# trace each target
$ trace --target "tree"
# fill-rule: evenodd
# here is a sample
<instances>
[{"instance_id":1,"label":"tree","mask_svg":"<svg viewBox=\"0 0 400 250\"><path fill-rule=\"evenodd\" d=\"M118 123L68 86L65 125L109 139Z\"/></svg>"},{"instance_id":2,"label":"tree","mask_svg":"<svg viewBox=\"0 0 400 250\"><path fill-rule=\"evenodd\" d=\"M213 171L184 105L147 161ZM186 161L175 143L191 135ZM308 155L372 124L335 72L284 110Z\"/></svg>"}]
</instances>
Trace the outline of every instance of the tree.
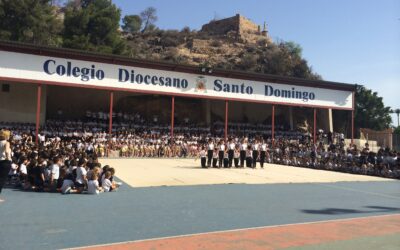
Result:
<instances>
[{"instance_id":1,"label":"tree","mask_svg":"<svg viewBox=\"0 0 400 250\"><path fill-rule=\"evenodd\" d=\"M61 40L60 33L62 29L62 22L57 16L57 7L53 6L53 2L48 0L21 0L17 1L13 0L0 0L0 39L31 43L36 44L57 46L61 44Z\"/></svg>"},{"instance_id":2,"label":"tree","mask_svg":"<svg viewBox=\"0 0 400 250\"><path fill-rule=\"evenodd\" d=\"M121 12L110 0L81 0L78 6L76 0L67 4L64 22L65 28L63 34L63 47L72 48L105 53L121 54L125 53L125 42L118 31Z\"/></svg>"},{"instance_id":3,"label":"tree","mask_svg":"<svg viewBox=\"0 0 400 250\"><path fill-rule=\"evenodd\" d=\"M375 130L381 130L389 128L391 123L390 107L385 107L383 101L382 97L379 97L377 92L371 92L373 91L364 87L358 84L355 96L355 101L356 105L355 110L355 127L357 132L361 128L367 128Z\"/></svg>"},{"instance_id":4,"label":"tree","mask_svg":"<svg viewBox=\"0 0 400 250\"><path fill-rule=\"evenodd\" d=\"M314 73L312 69L308 64L307 60L302 58L302 49L300 45L294 42L288 42L282 41L277 44L269 44L264 50L260 56L261 60L261 71L265 73L272 74L302 78L307 79L314 79L318 80L323 79L318 74Z\"/></svg>"},{"instance_id":5,"label":"tree","mask_svg":"<svg viewBox=\"0 0 400 250\"><path fill-rule=\"evenodd\" d=\"M142 19L137 15L126 15L123 19L123 24L122 28L125 32L132 33L136 33L141 30L140 29L142 25Z\"/></svg>"},{"instance_id":6,"label":"tree","mask_svg":"<svg viewBox=\"0 0 400 250\"><path fill-rule=\"evenodd\" d=\"M290 54L294 56L301 57L302 55L302 47L298 44L292 41L287 41L289 42L283 42L279 45L283 48L289 51Z\"/></svg>"},{"instance_id":7,"label":"tree","mask_svg":"<svg viewBox=\"0 0 400 250\"><path fill-rule=\"evenodd\" d=\"M144 24L144 26L142 30L142 32L144 32L148 31L149 27L154 27L155 25L153 24L157 21L158 17L156 15L156 9L153 7L148 7L148 8L141 12L140 15L141 18Z\"/></svg>"}]
</instances>

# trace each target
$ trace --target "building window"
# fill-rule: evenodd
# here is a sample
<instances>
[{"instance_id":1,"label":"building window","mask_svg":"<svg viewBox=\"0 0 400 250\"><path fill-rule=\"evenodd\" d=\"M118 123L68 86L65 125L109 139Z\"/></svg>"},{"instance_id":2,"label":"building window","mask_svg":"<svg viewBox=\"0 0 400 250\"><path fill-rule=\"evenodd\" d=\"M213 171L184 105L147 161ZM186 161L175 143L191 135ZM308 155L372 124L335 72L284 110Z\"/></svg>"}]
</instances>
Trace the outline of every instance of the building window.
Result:
<instances>
[{"instance_id":1,"label":"building window","mask_svg":"<svg viewBox=\"0 0 400 250\"><path fill-rule=\"evenodd\" d=\"M10 85L8 84L2 84L2 92L10 92Z\"/></svg>"}]
</instances>

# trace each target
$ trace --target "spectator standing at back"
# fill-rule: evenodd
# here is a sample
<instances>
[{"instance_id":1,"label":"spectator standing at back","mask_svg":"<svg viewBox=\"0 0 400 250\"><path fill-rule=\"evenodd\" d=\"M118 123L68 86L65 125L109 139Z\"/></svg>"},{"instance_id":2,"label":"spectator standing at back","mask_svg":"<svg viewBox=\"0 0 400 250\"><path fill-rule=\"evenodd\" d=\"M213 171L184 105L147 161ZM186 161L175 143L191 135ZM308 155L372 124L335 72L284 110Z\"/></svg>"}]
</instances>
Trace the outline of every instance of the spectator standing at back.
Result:
<instances>
[{"instance_id":1,"label":"spectator standing at back","mask_svg":"<svg viewBox=\"0 0 400 250\"><path fill-rule=\"evenodd\" d=\"M2 190L2 189L7 179L11 166L11 147L9 142L8 142L10 135L10 131L0 130L0 195ZM4 202L4 200L0 198L0 202Z\"/></svg>"}]
</instances>

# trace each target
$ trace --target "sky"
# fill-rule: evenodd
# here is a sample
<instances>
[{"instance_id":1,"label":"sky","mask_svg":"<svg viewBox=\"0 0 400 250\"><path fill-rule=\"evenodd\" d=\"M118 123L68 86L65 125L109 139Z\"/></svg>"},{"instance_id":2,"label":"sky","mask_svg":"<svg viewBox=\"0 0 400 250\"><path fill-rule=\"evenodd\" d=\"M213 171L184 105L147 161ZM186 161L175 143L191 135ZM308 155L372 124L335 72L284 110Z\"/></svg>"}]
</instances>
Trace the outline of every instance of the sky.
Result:
<instances>
[{"instance_id":1,"label":"sky","mask_svg":"<svg viewBox=\"0 0 400 250\"><path fill-rule=\"evenodd\" d=\"M113 1L122 11L122 16L136 14L151 6L156 8L158 19L156 26L162 29L181 29L186 26L199 31L202 25L207 23L215 17L219 19L233 16L238 13L261 25L266 21L269 34L274 41L284 40L297 42L303 49L303 56L312 67L314 71L322 76L324 80L364 85L382 96L385 104L393 109L400 108L400 0L267 0L144 0L140 1L120 0ZM393 116L393 121L397 126L397 117Z\"/></svg>"}]
</instances>

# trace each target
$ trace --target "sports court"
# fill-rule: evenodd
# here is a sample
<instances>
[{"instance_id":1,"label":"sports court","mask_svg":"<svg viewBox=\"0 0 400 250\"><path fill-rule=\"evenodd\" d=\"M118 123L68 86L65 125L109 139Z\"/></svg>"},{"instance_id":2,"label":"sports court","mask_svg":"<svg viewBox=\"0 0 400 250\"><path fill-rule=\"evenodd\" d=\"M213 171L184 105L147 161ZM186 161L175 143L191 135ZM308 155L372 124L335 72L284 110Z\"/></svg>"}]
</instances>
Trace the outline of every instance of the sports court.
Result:
<instances>
[{"instance_id":1,"label":"sports court","mask_svg":"<svg viewBox=\"0 0 400 250\"><path fill-rule=\"evenodd\" d=\"M4 190L5 203L0 205L0 222L8 226L0 229L1 249L57 249L89 247L93 249L289 249L378 249L395 249L399 245L400 225L400 182L387 179L300 168L269 165L264 169L200 169L199 162L192 159L103 159L102 164L111 164L116 167L117 175L124 183L117 192L94 195L64 195L53 193L25 192L10 188Z\"/></svg>"}]
</instances>

